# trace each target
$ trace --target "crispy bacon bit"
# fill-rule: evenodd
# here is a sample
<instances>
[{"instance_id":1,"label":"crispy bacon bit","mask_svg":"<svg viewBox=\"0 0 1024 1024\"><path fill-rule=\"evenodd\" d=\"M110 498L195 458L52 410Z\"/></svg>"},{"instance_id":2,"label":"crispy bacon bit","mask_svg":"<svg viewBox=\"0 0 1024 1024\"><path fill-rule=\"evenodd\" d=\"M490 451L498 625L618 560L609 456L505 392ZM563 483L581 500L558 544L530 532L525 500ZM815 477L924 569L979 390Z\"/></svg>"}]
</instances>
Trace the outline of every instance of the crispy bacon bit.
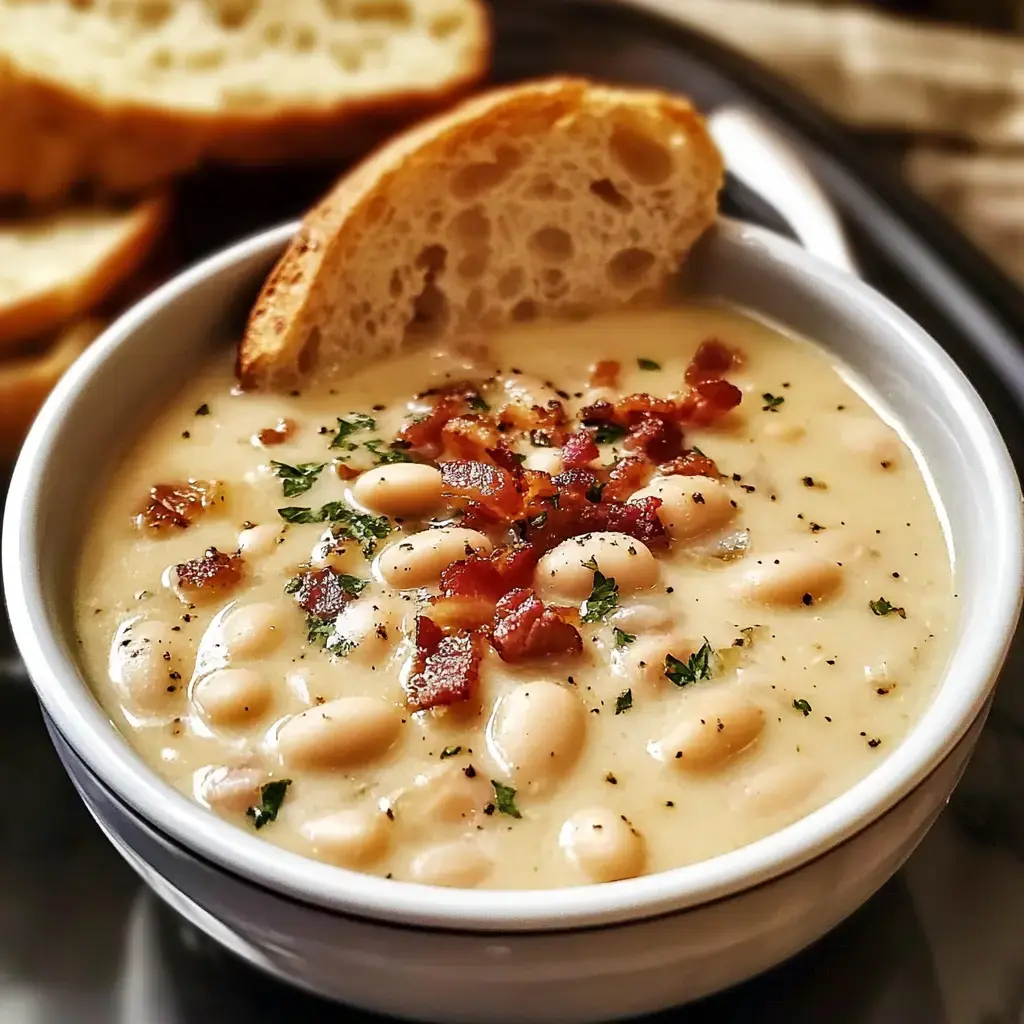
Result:
<instances>
[{"instance_id":1,"label":"crispy bacon bit","mask_svg":"<svg viewBox=\"0 0 1024 1024\"><path fill-rule=\"evenodd\" d=\"M512 474L501 467L471 460L453 460L440 464L442 479L442 496L452 502L455 507L460 507L469 502L474 502L499 515L511 518L517 514L522 503Z\"/></svg>"},{"instance_id":2,"label":"crispy bacon bit","mask_svg":"<svg viewBox=\"0 0 1024 1024\"><path fill-rule=\"evenodd\" d=\"M578 630L559 615L554 609L545 607L531 589L520 589L511 592L501 599L496 607L491 641L503 661L514 662L530 658L579 655L584 647Z\"/></svg>"},{"instance_id":3,"label":"crispy bacon bit","mask_svg":"<svg viewBox=\"0 0 1024 1024\"><path fill-rule=\"evenodd\" d=\"M662 504L661 499L652 496L625 502L608 502L599 507L604 511L602 530L624 533L641 541L649 548L667 547L668 539L666 531L657 514L657 510Z\"/></svg>"},{"instance_id":4,"label":"crispy bacon bit","mask_svg":"<svg viewBox=\"0 0 1024 1024\"><path fill-rule=\"evenodd\" d=\"M673 400L654 397L646 393L636 393L622 398L613 403L605 401L600 401L581 410L580 417L584 422L614 422L628 429L642 421L646 416L651 414L668 419L678 418L677 404Z\"/></svg>"},{"instance_id":5,"label":"crispy bacon bit","mask_svg":"<svg viewBox=\"0 0 1024 1024\"><path fill-rule=\"evenodd\" d=\"M285 443L297 431L297 424L289 419L281 418L274 428L264 428L258 431L253 437L254 444L264 447L274 446Z\"/></svg>"},{"instance_id":6,"label":"crispy bacon bit","mask_svg":"<svg viewBox=\"0 0 1024 1024\"><path fill-rule=\"evenodd\" d=\"M321 569L308 571L300 575L301 583L295 594L296 601L305 612L323 620L334 619L354 596L342 587L338 574L331 566Z\"/></svg>"},{"instance_id":7,"label":"crispy bacon bit","mask_svg":"<svg viewBox=\"0 0 1024 1024\"><path fill-rule=\"evenodd\" d=\"M406 684L406 703L413 711L448 705L469 699L479 678L480 642L477 635L462 631L447 637L439 626L426 616L416 616L414 633L415 651L413 670Z\"/></svg>"},{"instance_id":8,"label":"crispy bacon bit","mask_svg":"<svg viewBox=\"0 0 1024 1024\"><path fill-rule=\"evenodd\" d=\"M519 457L503 443L499 442L494 446L486 449L485 454L493 461L495 465L505 470L517 479L522 476L523 468Z\"/></svg>"},{"instance_id":9,"label":"crispy bacon bit","mask_svg":"<svg viewBox=\"0 0 1024 1024\"><path fill-rule=\"evenodd\" d=\"M240 555L225 554L212 546L206 550L203 557L195 559L176 565L177 589L182 597L190 600L205 599L221 595L231 590L239 584L244 576L245 564Z\"/></svg>"},{"instance_id":10,"label":"crispy bacon bit","mask_svg":"<svg viewBox=\"0 0 1024 1024\"><path fill-rule=\"evenodd\" d=\"M431 617L447 628L469 628L483 625L491 620L496 602L511 590L529 586L539 556L538 552L527 546L500 547L487 556L473 555L464 560L453 562L442 571L439 581L440 595L431 599Z\"/></svg>"},{"instance_id":11,"label":"crispy bacon bit","mask_svg":"<svg viewBox=\"0 0 1024 1024\"><path fill-rule=\"evenodd\" d=\"M445 448L441 436L446 424L457 417L467 415L485 407L478 386L471 381L465 380L425 391L418 398L435 398L433 407L427 414L404 424L398 434L398 439L427 458L436 459Z\"/></svg>"},{"instance_id":12,"label":"crispy bacon bit","mask_svg":"<svg viewBox=\"0 0 1024 1024\"><path fill-rule=\"evenodd\" d=\"M699 425L709 425L726 413L740 404L742 397L742 391L734 385L724 380L710 380L695 385L691 391L680 403L680 415L684 422Z\"/></svg>"},{"instance_id":13,"label":"crispy bacon bit","mask_svg":"<svg viewBox=\"0 0 1024 1024\"><path fill-rule=\"evenodd\" d=\"M714 478L721 475L716 463L709 457L694 449L687 449L681 456L659 465L658 470L662 475L706 476Z\"/></svg>"},{"instance_id":14,"label":"crispy bacon bit","mask_svg":"<svg viewBox=\"0 0 1024 1024\"><path fill-rule=\"evenodd\" d=\"M498 418L500 430L537 431L545 435L553 446L561 446L567 434L565 426L566 416L563 404L556 399L552 399L544 406L534 405L529 407L518 403L511 403L500 410Z\"/></svg>"},{"instance_id":15,"label":"crispy bacon bit","mask_svg":"<svg viewBox=\"0 0 1024 1024\"><path fill-rule=\"evenodd\" d=\"M486 451L500 444L501 436L496 425L489 418L476 415L466 415L452 418L442 427L441 440L444 458L483 460Z\"/></svg>"},{"instance_id":16,"label":"crispy bacon bit","mask_svg":"<svg viewBox=\"0 0 1024 1024\"><path fill-rule=\"evenodd\" d=\"M218 500L223 500L220 491L220 485L215 482L191 480L185 483L159 484L152 487L145 508L135 517L137 527L158 530L172 528L186 529L200 513L213 507Z\"/></svg>"},{"instance_id":17,"label":"crispy bacon bit","mask_svg":"<svg viewBox=\"0 0 1024 1024\"><path fill-rule=\"evenodd\" d=\"M583 431L578 431L568 436L562 448L561 457L563 464L568 467L578 467L587 465L599 456L599 450L590 433Z\"/></svg>"},{"instance_id":18,"label":"crispy bacon bit","mask_svg":"<svg viewBox=\"0 0 1024 1024\"><path fill-rule=\"evenodd\" d=\"M701 343L686 370L685 380L690 386L709 381L722 379L729 370L742 364L742 357L739 351L730 348L717 339L711 338Z\"/></svg>"},{"instance_id":19,"label":"crispy bacon bit","mask_svg":"<svg viewBox=\"0 0 1024 1024\"><path fill-rule=\"evenodd\" d=\"M593 387L617 387L619 382L619 375L621 367L619 361L607 360L601 360L590 369L589 384Z\"/></svg>"},{"instance_id":20,"label":"crispy bacon bit","mask_svg":"<svg viewBox=\"0 0 1024 1024\"><path fill-rule=\"evenodd\" d=\"M359 471L350 466L346 463L339 461L333 462L334 471L338 478L344 481L349 481L355 479L360 475Z\"/></svg>"},{"instance_id":21,"label":"crispy bacon bit","mask_svg":"<svg viewBox=\"0 0 1024 1024\"><path fill-rule=\"evenodd\" d=\"M649 459L656 462L669 460L680 455L683 449L683 435L678 426L669 420L653 415L648 415L632 428L622 445L627 449L643 451Z\"/></svg>"},{"instance_id":22,"label":"crispy bacon bit","mask_svg":"<svg viewBox=\"0 0 1024 1024\"><path fill-rule=\"evenodd\" d=\"M653 473L653 466L649 460L641 455L630 455L617 460L608 474L608 479L602 493L604 500L624 500L631 494L648 483Z\"/></svg>"}]
</instances>

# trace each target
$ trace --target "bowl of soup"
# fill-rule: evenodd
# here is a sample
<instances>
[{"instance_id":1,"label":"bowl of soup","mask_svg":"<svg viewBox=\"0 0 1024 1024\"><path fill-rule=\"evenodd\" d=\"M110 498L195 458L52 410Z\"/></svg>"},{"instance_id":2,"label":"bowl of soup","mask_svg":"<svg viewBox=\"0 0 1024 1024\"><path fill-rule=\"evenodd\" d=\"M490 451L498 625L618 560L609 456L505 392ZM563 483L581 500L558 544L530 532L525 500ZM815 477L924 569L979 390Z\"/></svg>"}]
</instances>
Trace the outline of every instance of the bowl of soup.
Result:
<instances>
[{"instance_id":1,"label":"bowl of soup","mask_svg":"<svg viewBox=\"0 0 1024 1024\"><path fill-rule=\"evenodd\" d=\"M859 906L902 864L940 812L974 748L1021 605L1021 495L1008 453L977 393L932 339L875 291L767 231L723 219L692 254L677 303L577 322L528 324L447 347L427 344L290 394L247 393L236 385L233 354L246 304L295 228L275 229L231 248L176 278L117 322L61 383L35 426L16 470L4 528L4 574L12 623L59 754L94 818L126 859L170 905L249 962L297 985L355 1005L419 1020L584 1021L620 1018L686 1002L771 966L813 941Z\"/></svg>"}]
</instances>

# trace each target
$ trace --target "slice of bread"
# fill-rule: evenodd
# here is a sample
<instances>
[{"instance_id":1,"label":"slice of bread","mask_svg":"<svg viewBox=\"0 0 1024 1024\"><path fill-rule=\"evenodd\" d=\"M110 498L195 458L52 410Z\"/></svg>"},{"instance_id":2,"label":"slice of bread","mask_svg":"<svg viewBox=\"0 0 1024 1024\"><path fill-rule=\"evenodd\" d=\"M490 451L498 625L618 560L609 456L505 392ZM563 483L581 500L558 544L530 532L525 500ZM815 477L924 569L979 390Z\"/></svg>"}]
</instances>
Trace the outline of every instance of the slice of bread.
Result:
<instances>
[{"instance_id":1,"label":"slice of bread","mask_svg":"<svg viewBox=\"0 0 1024 1024\"><path fill-rule=\"evenodd\" d=\"M0 0L0 194L39 200L61 197L74 183L88 182L110 192L136 191L207 161L278 163L297 159L346 157L365 152L367 142L453 100L485 72L489 54L489 25L481 0Z\"/></svg>"},{"instance_id":2,"label":"slice of bread","mask_svg":"<svg viewBox=\"0 0 1024 1024\"><path fill-rule=\"evenodd\" d=\"M644 300L659 293L694 242L714 220L723 173L722 161L700 118L685 99L653 91L608 87L576 79L553 79L486 93L397 137L348 175L313 209L267 281L251 315L239 352L239 372L245 386L287 388L313 372L331 375L355 359L391 354L412 338L456 334L549 315L576 315Z\"/></svg>"},{"instance_id":3,"label":"slice of bread","mask_svg":"<svg viewBox=\"0 0 1024 1024\"><path fill-rule=\"evenodd\" d=\"M46 397L70 365L98 335L105 325L100 321L91 319L79 322L66 329L43 351L13 359L0 361L0 462L11 460L15 457L29 427Z\"/></svg>"},{"instance_id":4,"label":"slice of bread","mask_svg":"<svg viewBox=\"0 0 1024 1024\"><path fill-rule=\"evenodd\" d=\"M0 352L34 336L47 333L91 311L137 271L161 235L168 219L169 203L165 196L145 200L126 210L91 206L69 207L46 215L0 220Z\"/></svg>"}]
</instances>

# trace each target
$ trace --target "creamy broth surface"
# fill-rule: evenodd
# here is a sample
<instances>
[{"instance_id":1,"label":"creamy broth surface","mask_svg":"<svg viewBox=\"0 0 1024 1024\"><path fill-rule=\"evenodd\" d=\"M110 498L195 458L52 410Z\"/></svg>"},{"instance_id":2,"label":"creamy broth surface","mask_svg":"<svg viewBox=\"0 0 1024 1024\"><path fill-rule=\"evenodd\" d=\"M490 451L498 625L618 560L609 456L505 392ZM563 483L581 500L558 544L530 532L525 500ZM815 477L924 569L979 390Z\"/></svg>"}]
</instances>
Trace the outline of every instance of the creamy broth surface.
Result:
<instances>
[{"instance_id":1,"label":"creamy broth surface","mask_svg":"<svg viewBox=\"0 0 1024 1024\"><path fill-rule=\"evenodd\" d=\"M446 885L515 888L584 884L669 869L729 851L778 830L838 795L885 761L926 706L945 664L956 606L947 535L915 455L823 351L728 309L696 305L569 324L523 326L456 353L421 348L298 395L239 394L229 352L208 365L143 433L109 479L88 533L76 595L82 660L102 705L142 757L174 786L240 827L299 853L383 876ZM492 416L507 405L563 401L571 432L583 406L636 393L685 395L684 374L699 345L710 338L742 352L742 362L721 375L743 391L742 403L709 426L684 426L685 443L715 461L720 478L657 474L639 493L663 499L657 515L671 543L650 548L618 533L567 541L544 556L532 576L536 598L578 633L583 651L504 660L493 644L478 641L479 678L467 700L413 711L416 614L430 616L439 567L510 541L501 523L481 534L420 533L452 515L438 495L437 473L398 463L351 480L339 477L372 465L408 419L427 413L438 396L414 397L457 381L474 380ZM333 501L364 514L393 509L368 561L358 540L324 537L330 523L285 522L280 508L322 509ZM187 527L138 525L152 487L189 481L216 481ZM358 580L339 617L306 618L298 576L324 568ZM507 437L530 469L558 471L557 451L513 430ZM175 568L214 548L229 567L195 590ZM615 387L591 386L591 369L601 359L621 364ZM599 446L598 466L628 454L621 436ZM356 424L375 420L331 448L340 418ZM303 480L284 480L271 461L298 468Z\"/></svg>"}]
</instances>

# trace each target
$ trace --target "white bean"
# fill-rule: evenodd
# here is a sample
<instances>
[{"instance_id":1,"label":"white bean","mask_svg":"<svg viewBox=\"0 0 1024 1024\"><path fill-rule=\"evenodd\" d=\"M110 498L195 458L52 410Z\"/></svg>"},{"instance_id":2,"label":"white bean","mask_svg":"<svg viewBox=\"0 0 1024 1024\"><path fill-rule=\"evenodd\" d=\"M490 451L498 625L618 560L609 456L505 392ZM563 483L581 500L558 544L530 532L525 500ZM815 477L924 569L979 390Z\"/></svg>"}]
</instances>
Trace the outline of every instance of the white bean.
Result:
<instances>
[{"instance_id":1,"label":"white bean","mask_svg":"<svg viewBox=\"0 0 1024 1024\"><path fill-rule=\"evenodd\" d=\"M390 844L393 826L385 814L376 808L366 807L345 809L305 823L301 826L301 832L309 842L314 856L340 866L351 867L361 867L380 859L387 851Z\"/></svg>"},{"instance_id":2,"label":"white bean","mask_svg":"<svg viewBox=\"0 0 1024 1024\"><path fill-rule=\"evenodd\" d=\"M394 516L410 516L428 514L441 503L442 480L440 471L432 466L414 463L399 463L375 468L362 473L352 486L352 493L357 502L364 507L378 513Z\"/></svg>"},{"instance_id":3,"label":"white bean","mask_svg":"<svg viewBox=\"0 0 1024 1024\"><path fill-rule=\"evenodd\" d=\"M889 471L899 466L904 449L898 434L889 426L874 416L851 415L842 419L839 438L849 451L868 464L882 471Z\"/></svg>"},{"instance_id":4,"label":"white bean","mask_svg":"<svg viewBox=\"0 0 1024 1024\"><path fill-rule=\"evenodd\" d=\"M262 657L276 648L284 638L285 631L283 627L284 617L280 608L268 602L236 606L220 622L220 640L229 659L245 659Z\"/></svg>"},{"instance_id":5,"label":"white bean","mask_svg":"<svg viewBox=\"0 0 1024 1024\"><path fill-rule=\"evenodd\" d=\"M442 570L452 562L463 559L474 553L489 554L493 549L493 544L485 535L474 530L458 527L446 527L426 530L407 536L388 545L379 555L377 561L378 570L384 581L398 589L412 589L436 584Z\"/></svg>"},{"instance_id":6,"label":"white bean","mask_svg":"<svg viewBox=\"0 0 1024 1024\"><path fill-rule=\"evenodd\" d=\"M431 772L417 776L412 786L407 787L390 798L389 802L395 806L397 820L401 827L416 832L429 832L444 824L467 823L485 806L492 795L491 787L480 773L468 778L463 769L466 763L449 762L439 766Z\"/></svg>"},{"instance_id":7,"label":"white bean","mask_svg":"<svg viewBox=\"0 0 1024 1024\"><path fill-rule=\"evenodd\" d=\"M823 780L824 774L812 765L801 765L790 763L775 765L762 769L743 785L743 807L757 813L766 815L798 810Z\"/></svg>"},{"instance_id":8,"label":"white bean","mask_svg":"<svg viewBox=\"0 0 1024 1024\"><path fill-rule=\"evenodd\" d=\"M188 676L180 650L182 642L169 624L163 621L138 619L124 624L115 632L108 661L110 678L128 705L137 711L145 713L158 713L166 710L184 684L180 681Z\"/></svg>"},{"instance_id":9,"label":"white bean","mask_svg":"<svg viewBox=\"0 0 1024 1024\"><path fill-rule=\"evenodd\" d=\"M541 558L536 569L534 579L536 589L541 597L577 601L588 597L593 587L594 569L588 566L595 564L605 576L614 578L621 594L655 586L659 577L659 567L651 552L642 542L622 533L612 532L586 534L565 540Z\"/></svg>"},{"instance_id":10,"label":"white bean","mask_svg":"<svg viewBox=\"0 0 1024 1024\"><path fill-rule=\"evenodd\" d=\"M423 884L462 888L471 888L479 884L490 872L493 866L492 862L481 849L475 838L465 838L429 847L418 854L412 862L411 873L414 880Z\"/></svg>"},{"instance_id":11,"label":"white bean","mask_svg":"<svg viewBox=\"0 0 1024 1024\"><path fill-rule=\"evenodd\" d=\"M811 606L834 595L842 585L843 569L837 562L815 552L805 551L784 551L762 555L753 563L748 555L748 567L735 587L738 594L746 600L772 607L794 607Z\"/></svg>"},{"instance_id":12,"label":"white bean","mask_svg":"<svg viewBox=\"0 0 1024 1024\"><path fill-rule=\"evenodd\" d=\"M615 626L629 633L664 629L668 625L680 617L668 607L650 602L641 601L620 605L608 620Z\"/></svg>"},{"instance_id":13,"label":"white bean","mask_svg":"<svg viewBox=\"0 0 1024 1024\"><path fill-rule=\"evenodd\" d=\"M264 557L272 553L282 540L285 532L284 527L278 524L266 523L244 529L238 534L237 545L240 553L250 559L257 557Z\"/></svg>"},{"instance_id":14,"label":"white bean","mask_svg":"<svg viewBox=\"0 0 1024 1024\"><path fill-rule=\"evenodd\" d=\"M642 873L646 857L646 845L642 837L625 817L607 808L594 808L577 812L562 825L559 835L559 844L568 860L593 882L606 882L633 877Z\"/></svg>"},{"instance_id":15,"label":"white bean","mask_svg":"<svg viewBox=\"0 0 1024 1024\"><path fill-rule=\"evenodd\" d=\"M553 781L564 775L576 760L584 742L586 729L586 710L577 695L568 687L552 682L522 683L496 703L487 727L487 738L490 752L504 773L521 785L526 784L536 788Z\"/></svg>"},{"instance_id":16,"label":"white bean","mask_svg":"<svg viewBox=\"0 0 1024 1024\"><path fill-rule=\"evenodd\" d=\"M200 714L207 723L217 726L234 726L258 720L269 708L273 695L273 690L267 678L259 672L243 668L237 669L227 668L214 671L195 682L192 687L191 696Z\"/></svg>"},{"instance_id":17,"label":"white bean","mask_svg":"<svg viewBox=\"0 0 1024 1024\"><path fill-rule=\"evenodd\" d=\"M806 435L807 431L805 426L784 417L769 416L761 432L762 437L791 444L802 440Z\"/></svg>"},{"instance_id":18,"label":"white bean","mask_svg":"<svg viewBox=\"0 0 1024 1024\"><path fill-rule=\"evenodd\" d=\"M248 808L259 804L259 792L261 784L266 780L266 775L263 771L253 768L236 768L220 766L197 773L196 798L223 815L240 815L245 813Z\"/></svg>"},{"instance_id":19,"label":"white bean","mask_svg":"<svg viewBox=\"0 0 1024 1024\"><path fill-rule=\"evenodd\" d=\"M729 758L741 752L755 742L763 730L765 716L761 707L737 693L713 685L686 697L678 714L677 723L661 740L649 744L648 751L658 760L686 771L706 771L721 768Z\"/></svg>"},{"instance_id":20,"label":"white bean","mask_svg":"<svg viewBox=\"0 0 1024 1024\"><path fill-rule=\"evenodd\" d=\"M388 659L401 639L403 618L411 605L395 595L362 596L348 604L337 616L335 628L340 638L353 647L348 655L348 661L357 661L370 665L379 665Z\"/></svg>"},{"instance_id":21,"label":"white bean","mask_svg":"<svg viewBox=\"0 0 1024 1024\"><path fill-rule=\"evenodd\" d=\"M613 671L632 685L645 684L652 687L673 687L665 675L666 658L670 654L684 662L702 645L672 632L656 635L638 636L633 643L616 648L613 653L612 664Z\"/></svg>"},{"instance_id":22,"label":"white bean","mask_svg":"<svg viewBox=\"0 0 1024 1024\"><path fill-rule=\"evenodd\" d=\"M649 484L632 495L631 500L653 496L662 500L662 504L656 513L673 541L688 541L704 534L722 529L735 517L737 510L728 487L719 480L700 476L672 476L652 479Z\"/></svg>"},{"instance_id":23,"label":"white bean","mask_svg":"<svg viewBox=\"0 0 1024 1024\"><path fill-rule=\"evenodd\" d=\"M560 448L538 448L528 453L524 462L524 468L547 473L553 476L560 474L564 468Z\"/></svg>"},{"instance_id":24,"label":"white bean","mask_svg":"<svg viewBox=\"0 0 1024 1024\"><path fill-rule=\"evenodd\" d=\"M401 723L397 709L392 705L376 698L355 696L340 698L306 710L285 723L278 732L278 747L284 764L297 769L327 769L365 763L383 754L397 739Z\"/></svg>"}]
</instances>

